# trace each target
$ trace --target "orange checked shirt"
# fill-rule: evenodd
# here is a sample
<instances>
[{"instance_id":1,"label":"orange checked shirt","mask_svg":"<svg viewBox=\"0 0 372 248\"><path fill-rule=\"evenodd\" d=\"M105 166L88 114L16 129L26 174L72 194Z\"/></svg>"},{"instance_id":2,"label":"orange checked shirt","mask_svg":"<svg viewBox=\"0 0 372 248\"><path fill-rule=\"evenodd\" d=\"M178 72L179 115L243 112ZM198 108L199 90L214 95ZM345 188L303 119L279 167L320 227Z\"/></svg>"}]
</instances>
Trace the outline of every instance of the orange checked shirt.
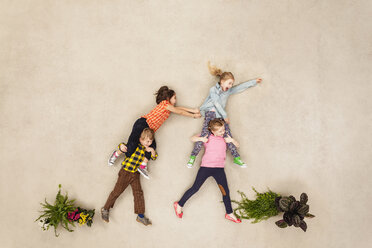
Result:
<instances>
[{"instance_id":1,"label":"orange checked shirt","mask_svg":"<svg viewBox=\"0 0 372 248\"><path fill-rule=\"evenodd\" d=\"M170 111L165 108L171 103L167 100L163 100L149 113L147 115L141 116L147 119L146 120L150 128L154 130L156 132L159 128L169 116L170 115Z\"/></svg>"}]
</instances>

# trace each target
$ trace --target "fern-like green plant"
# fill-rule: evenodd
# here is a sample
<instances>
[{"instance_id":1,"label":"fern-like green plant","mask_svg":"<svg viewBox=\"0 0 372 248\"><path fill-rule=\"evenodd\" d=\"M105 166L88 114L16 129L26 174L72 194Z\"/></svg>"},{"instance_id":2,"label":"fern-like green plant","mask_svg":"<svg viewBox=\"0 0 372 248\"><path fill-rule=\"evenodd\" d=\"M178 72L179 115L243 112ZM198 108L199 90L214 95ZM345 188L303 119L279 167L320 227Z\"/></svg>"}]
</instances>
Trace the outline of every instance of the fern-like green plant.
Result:
<instances>
[{"instance_id":1,"label":"fern-like green plant","mask_svg":"<svg viewBox=\"0 0 372 248\"><path fill-rule=\"evenodd\" d=\"M64 228L70 232L74 231L68 227L70 225L75 226L73 222L69 221L66 214L75 210L74 203L75 200L68 200L68 193L64 197L61 193L61 184L59 184L59 190L56 196L55 200L54 205L49 204L45 198L45 203L40 203L44 209L40 212L42 213L35 221L41 220L44 224L43 229L48 230L50 226L54 227L55 236L60 236L57 233L57 229L60 224Z\"/></svg>"},{"instance_id":2,"label":"fern-like green plant","mask_svg":"<svg viewBox=\"0 0 372 248\"><path fill-rule=\"evenodd\" d=\"M257 223L263 220L266 220L271 217L279 214L279 211L275 204L275 199L280 196L280 195L270 190L266 192L262 193L258 192L254 187L251 188L255 191L256 195L256 199L252 200L248 199L244 193L239 191L238 192L241 196L242 199L239 201L231 200L238 205L234 210L234 214L238 217L242 219L253 219L252 223Z\"/></svg>"}]
</instances>

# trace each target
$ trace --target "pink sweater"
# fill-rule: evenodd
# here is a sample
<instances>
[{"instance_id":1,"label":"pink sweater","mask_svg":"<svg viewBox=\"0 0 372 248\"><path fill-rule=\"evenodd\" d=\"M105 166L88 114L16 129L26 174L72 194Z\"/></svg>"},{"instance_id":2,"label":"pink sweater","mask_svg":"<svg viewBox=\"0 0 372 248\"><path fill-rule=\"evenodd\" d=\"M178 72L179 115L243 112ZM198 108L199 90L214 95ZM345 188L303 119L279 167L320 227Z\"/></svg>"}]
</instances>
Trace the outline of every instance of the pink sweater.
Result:
<instances>
[{"instance_id":1,"label":"pink sweater","mask_svg":"<svg viewBox=\"0 0 372 248\"><path fill-rule=\"evenodd\" d=\"M201 167L218 168L224 168L225 164L226 152L226 143L223 137L218 137L211 134L209 137L208 141L204 144L205 148L205 152L203 157L202 160Z\"/></svg>"}]
</instances>

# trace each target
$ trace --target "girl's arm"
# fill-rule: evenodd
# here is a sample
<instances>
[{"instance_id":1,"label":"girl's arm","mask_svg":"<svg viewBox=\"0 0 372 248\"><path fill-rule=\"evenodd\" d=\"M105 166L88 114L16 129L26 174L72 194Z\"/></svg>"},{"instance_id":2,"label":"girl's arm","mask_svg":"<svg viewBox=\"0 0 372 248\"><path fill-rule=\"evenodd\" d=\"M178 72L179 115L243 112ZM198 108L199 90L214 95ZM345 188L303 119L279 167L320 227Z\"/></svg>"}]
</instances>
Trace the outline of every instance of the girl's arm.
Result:
<instances>
[{"instance_id":1,"label":"girl's arm","mask_svg":"<svg viewBox=\"0 0 372 248\"><path fill-rule=\"evenodd\" d=\"M176 107L172 105L169 105L165 108L168 110L174 113L185 116L195 118L200 118L201 116L201 114L199 113L191 113L185 110L181 107Z\"/></svg>"},{"instance_id":2,"label":"girl's arm","mask_svg":"<svg viewBox=\"0 0 372 248\"><path fill-rule=\"evenodd\" d=\"M233 143L238 149L240 145L239 144L236 140L229 136L228 135L225 139L226 143Z\"/></svg>"},{"instance_id":3,"label":"girl's arm","mask_svg":"<svg viewBox=\"0 0 372 248\"><path fill-rule=\"evenodd\" d=\"M199 135L195 135L190 138L192 142L196 142L200 141L204 143L208 141L208 138L204 137L200 137Z\"/></svg>"},{"instance_id":4,"label":"girl's arm","mask_svg":"<svg viewBox=\"0 0 372 248\"><path fill-rule=\"evenodd\" d=\"M240 84L232 87L230 91L230 94L234 94L239 93L251 87L256 85L256 84L261 82L263 80L260 78L256 78L258 79L251 80Z\"/></svg>"},{"instance_id":5,"label":"girl's arm","mask_svg":"<svg viewBox=\"0 0 372 248\"><path fill-rule=\"evenodd\" d=\"M190 109L192 108L181 107L177 107L188 112L190 112L196 114L200 113L200 110L198 108Z\"/></svg>"}]
</instances>

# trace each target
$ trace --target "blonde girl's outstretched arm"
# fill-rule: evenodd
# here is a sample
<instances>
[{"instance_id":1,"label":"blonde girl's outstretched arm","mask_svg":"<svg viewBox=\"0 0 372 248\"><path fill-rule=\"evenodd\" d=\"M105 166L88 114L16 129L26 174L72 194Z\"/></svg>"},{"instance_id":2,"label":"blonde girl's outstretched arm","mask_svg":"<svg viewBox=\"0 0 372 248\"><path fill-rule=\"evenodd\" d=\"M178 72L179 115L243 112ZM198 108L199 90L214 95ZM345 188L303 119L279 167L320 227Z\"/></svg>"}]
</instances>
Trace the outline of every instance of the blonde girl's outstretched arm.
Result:
<instances>
[{"instance_id":1,"label":"blonde girl's outstretched arm","mask_svg":"<svg viewBox=\"0 0 372 248\"><path fill-rule=\"evenodd\" d=\"M262 80L261 78L257 78L240 84L232 87L230 91L230 94L236 94L241 92L251 87L256 85L256 84L261 82Z\"/></svg>"},{"instance_id":2,"label":"blonde girl's outstretched arm","mask_svg":"<svg viewBox=\"0 0 372 248\"><path fill-rule=\"evenodd\" d=\"M168 110L176 114L177 114L189 117L196 118L200 118L201 116L201 114L199 113L191 113L179 107L176 107L172 105L169 105L165 108Z\"/></svg>"}]
</instances>

